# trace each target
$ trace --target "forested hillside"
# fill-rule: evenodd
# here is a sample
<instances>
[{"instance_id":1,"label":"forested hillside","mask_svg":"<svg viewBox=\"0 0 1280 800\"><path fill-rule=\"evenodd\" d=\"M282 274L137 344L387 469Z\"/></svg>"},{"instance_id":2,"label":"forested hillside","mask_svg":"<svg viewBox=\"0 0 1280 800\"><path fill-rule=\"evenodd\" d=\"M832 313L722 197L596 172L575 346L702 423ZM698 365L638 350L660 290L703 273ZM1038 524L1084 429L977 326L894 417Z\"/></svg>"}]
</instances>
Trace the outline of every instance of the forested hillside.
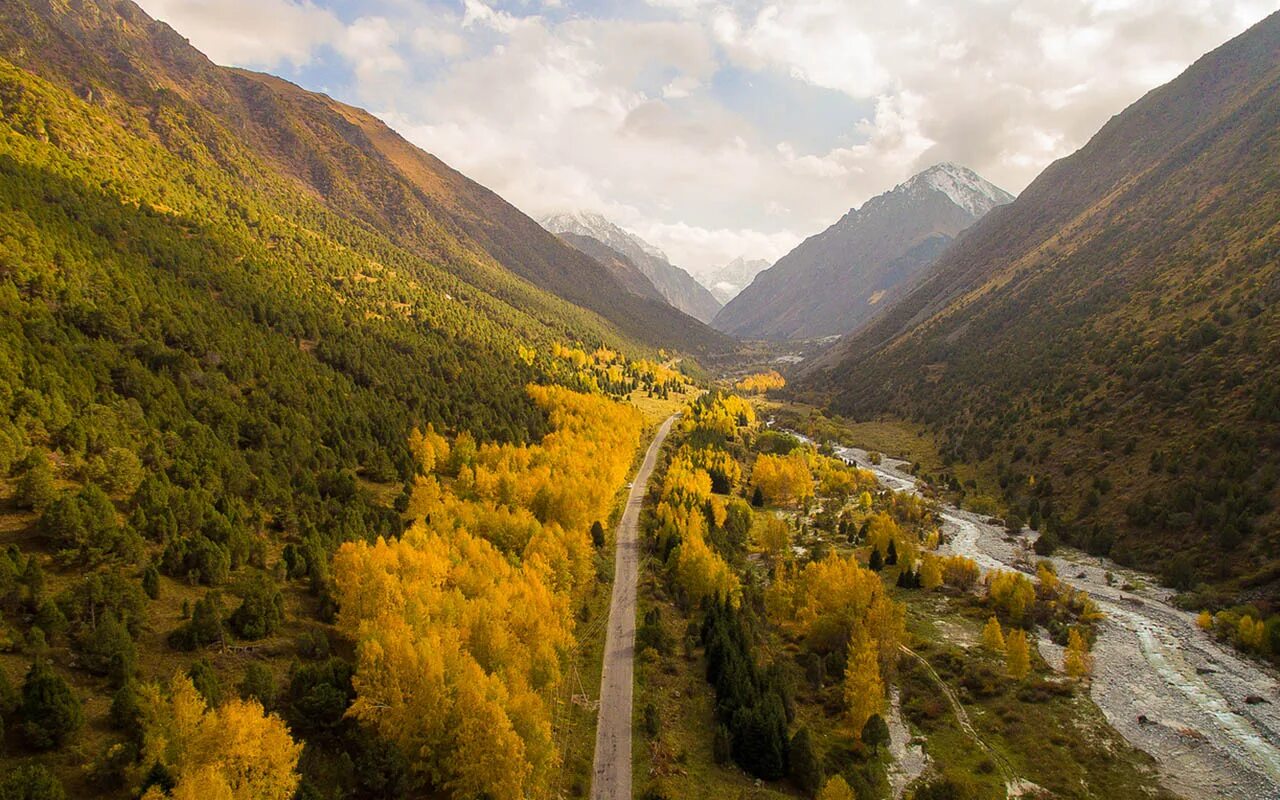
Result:
<instances>
[{"instance_id":1,"label":"forested hillside","mask_svg":"<svg viewBox=\"0 0 1280 800\"><path fill-rule=\"evenodd\" d=\"M674 371L644 359L643 326L658 320L670 343L702 328L686 318L624 304L612 321L545 291L504 267L504 257L578 272L579 256L528 220L542 263L518 246L524 222L482 217L515 211L455 173L445 177L491 205L457 201L453 211L493 237L482 247L455 217L433 210L412 182L372 166L383 156L358 129L372 119L346 108L353 122L289 112L290 105L340 107L272 79L220 70L128 4L4 3L0 20L0 627L0 793L61 783L69 796L232 796L269 798L399 796L420 783L398 748L343 714L358 695L353 641L337 636L331 557L341 544L399 538L422 457L409 448L413 430L449 432L454 442L450 478L490 452L529 454L523 444L564 440L565 408L639 390L665 396L681 379ZM593 514L617 487L637 432L633 414L616 411L609 472L594 472ZM586 528L579 513L533 545L548 564L571 545L580 574ZM213 96L230 85L254 98L239 119ZM519 519L525 533L549 508L544 492ZM278 153L248 132L277 121ZM285 151L309 161L302 179L281 160ZM502 256L485 249L509 234Z\"/></svg>"},{"instance_id":2,"label":"forested hillside","mask_svg":"<svg viewBox=\"0 0 1280 800\"><path fill-rule=\"evenodd\" d=\"M1280 468L1280 36L1280 15L1273 15L1116 116L1081 151L1050 166L1012 205L993 211L944 256L917 289L810 373L808 385L829 392L835 408L854 416L896 415L923 422L939 435L946 459L983 463L999 480L1011 508L1083 546L1125 562L1158 568L1177 586L1233 578L1246 595L1276 598L1280 580L1277 473Z\"/></svg>"},{"instance_id":3,"label":"forested hillside","mask_svg":"<svg viewBox=\"0 0 1280 800\"><path fill-rule=\"evenodd\" d=\"M727 346L724 338L660 302L636 298L592 260L573 250L493 193L407 142L370 114L271 76L216 66L167 26L150 19L129 0L92 0L69 7L51 0L6 0L0 4L6 23L0 27L0 55L120 118L134 117L130 128L184 157L202 152L232 179L260 189L268 180L284 180L350 222L410 250L489 293L547 319L558 319L564 312L511 274L605 317L624 335L647 344L693 351Z\"/></svg>"}]
</instances>

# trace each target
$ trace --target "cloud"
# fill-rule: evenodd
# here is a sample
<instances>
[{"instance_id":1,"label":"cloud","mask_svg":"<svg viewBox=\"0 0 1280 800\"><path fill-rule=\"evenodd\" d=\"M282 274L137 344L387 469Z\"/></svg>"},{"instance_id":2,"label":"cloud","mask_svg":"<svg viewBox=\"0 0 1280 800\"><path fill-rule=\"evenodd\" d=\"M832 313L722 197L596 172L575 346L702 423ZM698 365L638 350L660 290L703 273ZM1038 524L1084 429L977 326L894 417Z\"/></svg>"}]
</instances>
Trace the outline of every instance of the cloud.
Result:
<instances>
[{"instance_id":1,"label":"cloud","mask_svg":"<svg viewBox=\"0 0 1280 800\"><path fill-rule=\"evenodd\" d=\"M136 1L151 16L164 21L191 40L196 46L217 63L274 67L284 64L300 66L310 62L316 49L341 34L343 26L334 14L306 0L140 0Z\"/></svg>"},{"instance_id":2,"label":"cloud","mask_svg":"<svg viewBox=\"0 0 1280 800\"><path fill-rule=\"evenodd\" d=\"M534 215L577 208L600 211L652 241L683 266L702 273L738 255L775 259L802 238L825 228L849 209L939 160L962 162L1008 190L1019 191L1049 163L1081 146L1107 119L1273 9L1259 0L1006 0L958 4L941 0L651 0L646 4L611 4L598 12L577 4L520 0L142 0L146 9L168 21L219 62L296 69L291 78L372 110L412 140Z\"/></svg>"}]
</instances>

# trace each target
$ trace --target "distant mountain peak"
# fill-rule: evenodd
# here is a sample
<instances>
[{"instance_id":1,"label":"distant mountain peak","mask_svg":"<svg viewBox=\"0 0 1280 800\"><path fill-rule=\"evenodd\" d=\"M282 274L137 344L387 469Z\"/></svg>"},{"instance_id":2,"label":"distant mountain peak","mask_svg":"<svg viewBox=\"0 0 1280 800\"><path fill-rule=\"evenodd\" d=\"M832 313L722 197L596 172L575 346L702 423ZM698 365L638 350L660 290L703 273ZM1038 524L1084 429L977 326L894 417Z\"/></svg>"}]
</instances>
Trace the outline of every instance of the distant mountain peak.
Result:
<instances>
[{"instance_id":1,"label":"distant mountain peak","mask_svg":"<svg viewBox=\"0 0 1280 800\"><path fill-rule=\"evenodd\" d=\"M540 221L543 227L555 234L569 233L591 237L625 254L630 247L634 247L651 256L669 262L665 252L635 234L617 225L598 212L582 210L560 212L549 215Z\"/></svg>"},{"instance_id":2,"label":"distant mountain peak","mask_svg":"<svg viewBox=\"0 0 1280 800\"><path fill-rule=\"evenodd\" d=\"M931 190L943 193L954 203L976 217L983 216L995 207L1012 202L1014 196L988 181L969 168L949 162L941 162L919 173L892 190L911 192L925 190Z\"/></svg>"},{"instance_id":3,"label":"distant mountain peak","mask_svg":"<svg viewBox=\"0 0 1280 800\"><path fill-rule=\"evenodd\" d=\"M597 212L579 210L556 213L541 219L542 226L556 235L586 237L604 246L636 267L653 285L662 297L672 306L704 322L709 322L720 309L721 303L713 294L682 269L672 264L663 251L633 233L622 228ZM583 243L573 243L576 248Z\"/></svg>"}]
</instances>

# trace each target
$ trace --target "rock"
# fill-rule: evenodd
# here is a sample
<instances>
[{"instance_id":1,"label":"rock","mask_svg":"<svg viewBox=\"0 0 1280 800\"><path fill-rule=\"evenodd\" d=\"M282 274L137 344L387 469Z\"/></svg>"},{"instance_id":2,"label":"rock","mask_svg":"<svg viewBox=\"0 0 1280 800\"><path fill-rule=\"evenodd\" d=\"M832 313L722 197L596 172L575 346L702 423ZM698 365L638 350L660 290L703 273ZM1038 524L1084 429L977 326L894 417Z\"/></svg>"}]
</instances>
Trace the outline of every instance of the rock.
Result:
<instances>
[{"instance_id":1,"label":"rock","mask_svg":"<svg viewBox=\"0 0 1280 800\"><path fill-rule=\"evenodd\" d=\"M1145 714L1140 714L1137 718L1138 724L1143 726L1147 725L1154 724Z\"/></svg>"},{"instance_id":2,"label":"rock","mask_svg":"<svg viewBox=\"0 0 1280 800\"><path fill-rule=\"evenodd\" d=\"M1216 671L1212 669L1204 667L1196 667L1195 670L1198 675L1216 674Z\"/></svg>"},{"instance_id":3,"label":"rock","mask_svg":"<svg viewBox=\"0 0 1280 800\"><path fill-rule=\"evenodd\" d=\"M1245 697L1245 703L1249 705L1265 704L1269 704L1269 701L1258 695L1251 694Z\"/></svg>"}]
</instances>

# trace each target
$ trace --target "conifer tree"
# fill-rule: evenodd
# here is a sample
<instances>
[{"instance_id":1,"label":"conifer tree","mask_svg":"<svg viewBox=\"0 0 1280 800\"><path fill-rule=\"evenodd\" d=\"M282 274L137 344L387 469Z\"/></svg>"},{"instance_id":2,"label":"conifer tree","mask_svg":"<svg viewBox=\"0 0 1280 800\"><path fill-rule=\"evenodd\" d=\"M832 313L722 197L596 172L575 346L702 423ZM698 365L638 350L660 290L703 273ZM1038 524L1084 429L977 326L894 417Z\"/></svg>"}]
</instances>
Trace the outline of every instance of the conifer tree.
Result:
<instances>
[{"instance_id":1,"label":"conifer tree","mask_svg":"<svg viewBox=\"0 0 1280 800\"><path fill-rule=\"evenodd\" d=\"M1006 651L1006 641L1000 624L998 620L995 616L991 616L985 626L982 632L982 643L984 648L990 653L1000 655L1004 655Z\"/></svg>"},{"instance_id":2,"label":"conifer tree","mask_svg":"<svg viewBox=\"0 0 1280 800\"><path fill-rule=\"evenodd\" d=\"M1027 677L1030 671L1030 656L1028 643L1025 631L1020 628L1013 628L1006 638L1006 666L1009 677L1019 681Z\"/></svg>"}]
</instances>

